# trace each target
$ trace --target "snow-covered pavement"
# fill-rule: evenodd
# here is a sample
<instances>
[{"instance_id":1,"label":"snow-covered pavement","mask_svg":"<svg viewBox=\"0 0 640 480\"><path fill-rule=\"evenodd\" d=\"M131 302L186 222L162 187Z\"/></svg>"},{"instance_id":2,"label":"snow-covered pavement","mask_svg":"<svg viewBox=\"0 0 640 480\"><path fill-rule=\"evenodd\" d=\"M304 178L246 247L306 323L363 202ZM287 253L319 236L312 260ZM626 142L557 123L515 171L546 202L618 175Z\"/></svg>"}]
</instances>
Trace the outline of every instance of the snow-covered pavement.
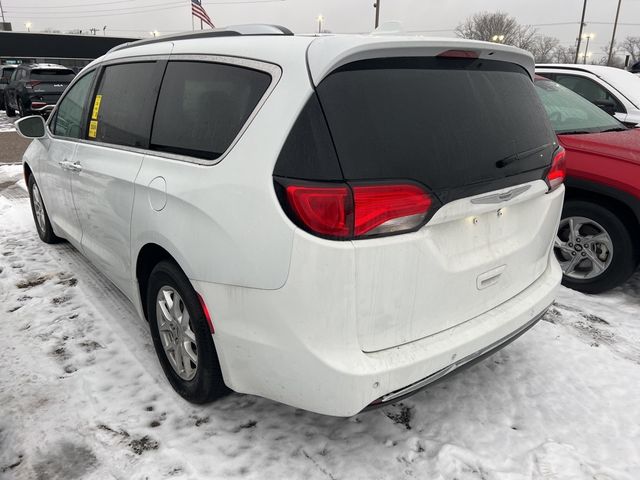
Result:
<instances>
[{"instance_id":1,"label":"snow-covered pavement","mask_svg":"<svg viewBox=\"0 0 640 480\"><path fill-rule=\"evenodd\" d=\"M68 244L47 246L37 238L18 166L0 166L0 479L180 479L184 478L315 479L574 479L640 479L640 273L622 287L603 295L587 296L562 288L555 306L536 327L493 357L398 404L345 419L320 416L256 397L234 394L207 407L187 404L170 389L156 360L146 323L137 317L125 299Z\"/></svg>"},{"instance_id":2,"label":"snow-covered pavement","mask_svg":"<svg viewBox=\"0 0 640 480\"><path fill-rule=\"evenodd\" d=\"M16 131L14 123L19 117L8 118L3 110L0 114L0 133L5 132L12 132Z\"/></svg>"}]
</instances>

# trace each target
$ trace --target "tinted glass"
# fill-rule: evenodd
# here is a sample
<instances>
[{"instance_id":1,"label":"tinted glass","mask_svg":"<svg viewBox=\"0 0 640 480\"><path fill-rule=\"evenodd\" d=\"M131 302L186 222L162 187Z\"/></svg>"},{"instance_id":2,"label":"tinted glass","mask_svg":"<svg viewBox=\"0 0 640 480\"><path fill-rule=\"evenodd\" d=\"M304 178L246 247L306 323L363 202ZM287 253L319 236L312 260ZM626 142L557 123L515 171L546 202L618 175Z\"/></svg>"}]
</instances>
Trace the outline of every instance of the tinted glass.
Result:
<instances>
[{"instance_id":1,"label":"tinted glass","mask_svg":"<svg viewBox=\"0 0 640 480\"><path fill-rule=\"evenodd\" d=\"M3 68L2 71L2 78L6 78L9 79L12 75L15 70L15 68Z\"/></svg>"},{"instance_id":2,"label":"tinted glass","mask_svg":"<svg viewBox=\"0 0 640 480\"><path fill-rule=\"evenodd\" d=\"M89 98L92 81L95 75L95 70L87 74L78 80L71 88L60 103L56 111L56 116L54 120L53 131L55 135L73 138L81 138L82 128L85 123L86 116L84 114L88 105Z\"/></svg>"},{"instance_id":3,"label":"tinted glass","mask_svg":"<svg viewBox=\"0 0 640 480\"><path fill-rule=\"evenodd\" d=\"M72 70L62 69L35 69L31 71L30 76L31 80L37 81L50 82L71 82L75 76L74 72Z\"/></svg>"},{"instance_id":4,"label":"tinted glass","mask_svg":"<svg viewBox=\"0 0 640 480\"><path fill-rule=\"evenodd\" d=\"M563 74L555 74L555 81L590 101L591 102L596 102L604 100L609 101L614 103L616 112L625 112L624 108L616 98L607 90L597 83L587 78L573 75Z\"/></svg>"},{"instance_id":5,"label":"tinted glass","mask_svg":"<svg viewBox=\"0 0 640 480\"><path fill-rule=\"evenodd\" d=\"M320 83L318 92L332 135L345 178L351 180L407 178L416 180L445 194L453 188L495 181L526 172L537 172L534 177L542 177L542 169L549 166L555 146L555 136L528 74L517 65L499 61L437 58L391 58L355 62L339 69ZM476 190L487 191L487 185L455 194L455 196L468 195ZM491 185L497 188L525 179L512 179Z\"/></svg>"},{"instance_id":6,"label":"tinted glass","mask_svg":"<svg viewBox=\"0 0 640 480\"><path fill-rule=\"evenodd\" d=\"M590 133L613 129L624 128L620 122L581 96L556 83L549 80L536 80L535 86L554 129L558 134L569 133Z\"/></svg>"},{"instance_id":7,"label":"tinted glass","mask_svg":"<svg viewBox=\"0 0 640 480\"><path fill-rule=\"evenodd\" d=\"M133 147L148 148L151 123L159 85L162 73L161 65L156 62L145 62L143 63L131 63L109 66L105 68L98 86L95 99L92 105L92 115L88 132L88 139L108 143Z\"/></svg>"},{"instance_id":8,"label":"tinted glass","mask_svg":"<svg viewBox=\"0 0 640 480\"><path fill-rule=\"evenodd\" d=\"M281 151L274 170L274 175L285 177L314 180L342 180L342 174L328 128L318 100L317 95L313 94L310 98L295 122Z\"/></svg>"},{"instance_id":9,"label":"tinted glass","mask_svg":"<svg viewBox=\"0 0 640 480\"><path fill-rule=\"evenodd\" d=\"M271 78L268 74L254 70L227 65L197 62L176 62L169 62L164 78L155 115L151 144L152 149L207 159L216 159L226 151L243 126L270 84Z\"/></svg>"}]
</instances>

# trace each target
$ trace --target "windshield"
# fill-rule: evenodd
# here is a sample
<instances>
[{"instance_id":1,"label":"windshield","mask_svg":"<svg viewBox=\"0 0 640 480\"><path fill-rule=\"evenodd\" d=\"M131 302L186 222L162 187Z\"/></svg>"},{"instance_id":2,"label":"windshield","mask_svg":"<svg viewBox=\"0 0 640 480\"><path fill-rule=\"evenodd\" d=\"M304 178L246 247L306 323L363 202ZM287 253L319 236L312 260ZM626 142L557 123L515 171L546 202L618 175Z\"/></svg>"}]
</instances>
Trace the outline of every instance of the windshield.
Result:
<instances>
[{"instance_id":1,"label":"windshield","mask_svg":"<svg viewBox=\"0 0 640 480\"><path fill-rule=\"evenodd\" d=\"M557 134L581 133L597 133L605 131L626 129L619 121L579 95L560 85L550 80L536 80L535 85L537 92L540 97L554 129Z\"/></svg>"}]
</instances>

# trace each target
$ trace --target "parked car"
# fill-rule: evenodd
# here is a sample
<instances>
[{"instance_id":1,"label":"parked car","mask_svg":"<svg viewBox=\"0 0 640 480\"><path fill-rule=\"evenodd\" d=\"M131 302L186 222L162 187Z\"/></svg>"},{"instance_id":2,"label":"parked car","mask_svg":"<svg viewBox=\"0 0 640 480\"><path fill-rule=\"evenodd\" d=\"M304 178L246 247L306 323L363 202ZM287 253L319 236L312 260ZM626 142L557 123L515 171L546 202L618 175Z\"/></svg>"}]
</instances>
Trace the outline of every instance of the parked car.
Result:
<instances>
[{"instance_id":1,"label":"parked car","mask_svg":"<svg viewBox=\"0 0 640 480\"><path fill-rule=\"evenodd\" d=\"M13 73L9 83L4 91L4 99L7 116L14 117L17 110L22 117L37 113L46 115L50 113L63 92L75 76L72 70L62 66L53 64L29 64L19 66Z\"/></svg>"},{"instance_id":2,"label":"parked car","mask_svg":"<svg viewBox=\"0 0 640 480\"><path fill-rule=\"evenodd\" d=\"M0 110L5 110L4 97L4 91L10 80L12 73L15 71L16 67L15 65L5 65L0 67Z\"/></svg>"},{"instance_id":3,"label":"parked car","mask_svg":"<svg viewBox=\"0 0 640 480\"><path fill-rule=\"evenodd\" d=\"M640 77L624 70L612 67L593 65L555 64L540 64L535 66L537 74L550 79L573 91L614 116L628 126L634 126L640 123Z\"/></svg>"},{"instance_id":4,"label":"parked car","mask_svg":"<svg viewBox=\"0 0 640 480\"><path fill-rule=\"evenodd\" d=\"M635 271L640 255L640 129L630 129L583 98L555 82L538 76L535 85L559 139L566 152L567 190L565 203L554 250L563 270L563 283L568 287L588 293L599 293L622 283Z\"/></svg>"},{"instance_id":5,"label":"parked car","mask_svg":"<svg viewBox=\"0 0 640 480\"><path fill-rule=\"evenodd\" d=\"M69 87L46 125L41 117L22 118L16 125L23 135L36 138L23 156L38 235L47 243L65 237L121 289L149 324L159 361L175 391L191 402L208 402L231 390L259 395L311 411L344 417L404 397L455 369L492 353L534 325L552 302L562 274L552 250L563 201L564 156L533 86L534 65L531 55L514 47L455 39L356 35L296 36L281 27L254 25L146 40L119 47L89 65Z\"/></svg>"}]
</instances>

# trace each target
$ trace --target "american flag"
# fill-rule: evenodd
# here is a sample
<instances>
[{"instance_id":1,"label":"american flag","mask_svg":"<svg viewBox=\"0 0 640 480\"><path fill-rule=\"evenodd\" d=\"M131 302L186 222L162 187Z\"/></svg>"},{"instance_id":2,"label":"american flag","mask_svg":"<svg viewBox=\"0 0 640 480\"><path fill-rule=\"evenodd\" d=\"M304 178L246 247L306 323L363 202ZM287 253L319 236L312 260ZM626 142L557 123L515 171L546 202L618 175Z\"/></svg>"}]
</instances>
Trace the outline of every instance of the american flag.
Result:
<instances>
[{"instance_id":1,"label":"american flag","mask_svg":"<svg viewBox=\"0 0 640 480\"><path fill-rule=\"evenodd\" d=\"M214 28L214 25L203 6L201 0L191 0L192 10L192 15L197 17L212 28Z\"/></svg>"}]
</instances>

